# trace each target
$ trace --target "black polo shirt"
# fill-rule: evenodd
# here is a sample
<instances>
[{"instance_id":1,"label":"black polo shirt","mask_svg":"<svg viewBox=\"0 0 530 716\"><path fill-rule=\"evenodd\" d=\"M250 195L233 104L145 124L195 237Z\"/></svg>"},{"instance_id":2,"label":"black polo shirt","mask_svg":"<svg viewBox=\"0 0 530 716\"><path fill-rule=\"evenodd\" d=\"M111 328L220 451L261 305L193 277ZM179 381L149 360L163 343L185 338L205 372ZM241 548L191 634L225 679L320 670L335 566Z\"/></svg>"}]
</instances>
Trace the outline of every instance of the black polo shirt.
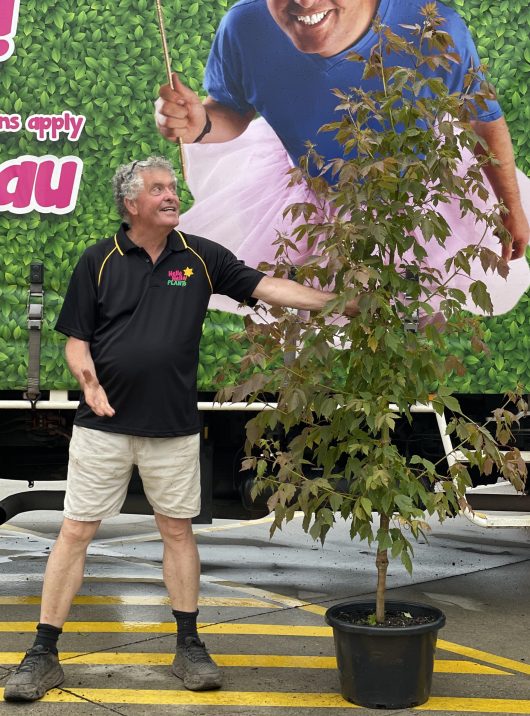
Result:
<instances>
[{"instance_id":1,"label":"black polo shirt","mask_svg":"<svg viewBox=\"0 0 530 716\"><path fill-rule=\"evenodd\" d=\"M55 329L62 333L89 342L98 378L116 412L112 418L96 416L82 399L74 421L76 425L111 432L156 437L193 434L200 430L196 381L201 333L209 299L212 293L225 294L240 302L248 300L264 274L247 266L221 245L200 237L175 231L168 235L167 245L154 265L145 250L134 244L126 234L127 225L122 225L116 236L101 241L84 251L73 273Z\"/></svg>"}]
</instances>

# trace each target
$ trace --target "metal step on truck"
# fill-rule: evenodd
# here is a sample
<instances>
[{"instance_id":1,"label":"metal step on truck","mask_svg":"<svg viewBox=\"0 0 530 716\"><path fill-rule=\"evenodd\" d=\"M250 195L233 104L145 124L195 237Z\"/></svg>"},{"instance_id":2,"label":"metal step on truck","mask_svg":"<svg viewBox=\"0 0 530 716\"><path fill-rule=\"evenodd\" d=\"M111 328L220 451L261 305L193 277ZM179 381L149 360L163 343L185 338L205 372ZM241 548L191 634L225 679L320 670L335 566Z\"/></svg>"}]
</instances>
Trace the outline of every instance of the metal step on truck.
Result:
<instances>
[{"instance_id":1,"label":"metal step on truck","mask_svg":"<svg viewBox=\"0 0 530 716\"><path fill-rule=\"evenodd\" d=\"M64 338L53 330L72 271L84 248L114 232L119 219L112 202L111 178L119 164L155 154L169 156L178 165L177 148L160 137L153 120L153 104L166 73L154 0L123 0L118 4L100 0L1 0L0 17L0 480L11 480L22 489L0 500L0 525L21 512L40 509L62 510L63 490L39 490L39 482L66 480L69 438L80 392L64 361ZM204 326L198 375L199 402L202 418L202 523L217 518L251 519L267 514L266 502L253 503L250 497L253 475L240 471L248 412L261 406L214 403L220 366L225 383L237 380L245 343L233 336L243 330L243 318L236 311L210 309ZM530 45L512 3L495 3L485 13L482 0L454 0L451 4L463 15L473 34L482 58L487 61L510 128L520 171L529 175L530 109L525 100L530 79ZM483 420L516 383L530 385L530 295L528 291L508 314L484 318L489 355L461 355L468 372L453 385L467 414ZM206 61L217 25L233 3L229 0L173 1L164 9L172 68L183 76L190 87L200 94ZM498 485L494 474L489 485L470 491L468 515L477 525L530 525L529 496ZM421 444L425 456L438 458L452 452L443 416L436 416L429 406L416 406L413 426L403 425L397 434L405 450ZM132 513L150 512L137 475L132 479L124 511ZM515 439L525 458L530 460L530 426L524 417ZM186 185L179 189L183 212L194 204Z\"/></svg>"}]
</instances>

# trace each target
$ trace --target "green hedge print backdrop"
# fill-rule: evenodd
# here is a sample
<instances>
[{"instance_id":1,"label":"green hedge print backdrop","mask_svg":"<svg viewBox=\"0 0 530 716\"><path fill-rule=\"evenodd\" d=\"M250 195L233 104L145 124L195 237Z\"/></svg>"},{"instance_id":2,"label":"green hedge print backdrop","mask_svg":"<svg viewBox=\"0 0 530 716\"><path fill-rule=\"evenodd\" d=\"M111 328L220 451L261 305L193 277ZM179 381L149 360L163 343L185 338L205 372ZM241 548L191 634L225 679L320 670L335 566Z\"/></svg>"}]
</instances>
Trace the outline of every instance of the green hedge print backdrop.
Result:
<instances>
[{"instance_id":1,"label":"green hedge print backdrop","mask_svg":"<svg viewBox=\"0 0 530 716\"><path fill-rule=\"evenodd\" d=\"M29 263L36 258L44 261L46 290L42 356L42 387L60 389L76 387L63 360L64 339L52 330L72 269L84 247L98 239L112 234L119 219L112 202L110 180L118 164L153 153L170 155L177 163L177 151L158 135L153 120L153 104L159 85L165 81L165 68L161 52L154 0L91 0L21 0L12 55L0 63L0 163L28 156L80 157L84 166L75 210L61 215L32 210L25 213L0 212L0 242L2 257L0 272L0 390L26 387L27 359L26 304ZM526 28L530 27L530 12L527 0L453 0L452 4L466 20L476 40L481 57L488 64L511 130L519 167L530 174L530 160L526 149L530 143L530 108L526 102L530 77L530 45ZM469 374L454 381L456 389L467 392L501 392L530 377L530 339L524 334L530 318L530 299L525 295L512 313L485 320L491 357L465 356ZM215 29L231 2L224 0L165 0L166 24L173 66L193 89L200 92L204 67ZM230 337L243 326L240 317L213 311L206 320L199 371L199 389L215 390L215 376L222 365L227 381L238 375L238 363L245 346ZM78 136L63 129L56 137L37 135L47 127L38 117L64 116L65 111L87 119ZM191 198L184 187L181 192L183 211L190 206ZM9 33L5 16L0 19L0 35ZM19 5L15 0L2 0L6 7ZM31 130L23 125L29 117L34 117ZM0 56L7 46L0 40Z\"/></svg>"}]
</instances>

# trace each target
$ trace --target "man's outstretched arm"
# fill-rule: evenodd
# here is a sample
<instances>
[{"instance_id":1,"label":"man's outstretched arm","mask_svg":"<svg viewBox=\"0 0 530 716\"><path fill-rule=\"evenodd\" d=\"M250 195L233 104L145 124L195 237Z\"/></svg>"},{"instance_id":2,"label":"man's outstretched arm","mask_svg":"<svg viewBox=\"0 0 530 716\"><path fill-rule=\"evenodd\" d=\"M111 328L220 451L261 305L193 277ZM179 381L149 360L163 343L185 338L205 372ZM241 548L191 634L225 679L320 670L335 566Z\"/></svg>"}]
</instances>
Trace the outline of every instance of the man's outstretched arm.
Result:
<instances>
[{"instance_id":1,"label":"man's outstretched arm","mask_svg":"<svg viewBox=\"0 0 530 716\"><path fill-rule=\"evenodd\" d=\"M323 291L299 284L291 280L264 276L253 291L252 297L265 302L273 306L283 306L305 310L321 310L332 299L338 297L335 293ZM344 314L355 317L359 313L356 300L347 302Z\"/></svg>"}]
</instances>

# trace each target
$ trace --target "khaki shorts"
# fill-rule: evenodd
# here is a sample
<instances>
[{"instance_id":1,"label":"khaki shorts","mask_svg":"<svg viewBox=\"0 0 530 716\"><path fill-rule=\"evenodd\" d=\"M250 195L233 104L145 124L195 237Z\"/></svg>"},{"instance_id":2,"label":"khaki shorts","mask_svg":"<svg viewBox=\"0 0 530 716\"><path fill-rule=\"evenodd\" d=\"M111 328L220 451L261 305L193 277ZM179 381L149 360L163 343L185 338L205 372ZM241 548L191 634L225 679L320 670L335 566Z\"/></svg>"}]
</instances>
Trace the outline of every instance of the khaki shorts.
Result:
<instances>
[{"instance_id":1,"label":"khaki shorts","mask_svg":"<svg viewBox=\"0 0 530 716\"><path fill-rule=\"evenodd\" d=\"M126 497L128 485L135 463L139 470L146 496L154 511L165 516L177 518L192 518L199 514L201 505L200 478L200 434L165 438L155 438L126 435L73 426L64 510L64 516L72 520L85 521L96 521L119 514Z\"/></svg>"}]
</instances>

